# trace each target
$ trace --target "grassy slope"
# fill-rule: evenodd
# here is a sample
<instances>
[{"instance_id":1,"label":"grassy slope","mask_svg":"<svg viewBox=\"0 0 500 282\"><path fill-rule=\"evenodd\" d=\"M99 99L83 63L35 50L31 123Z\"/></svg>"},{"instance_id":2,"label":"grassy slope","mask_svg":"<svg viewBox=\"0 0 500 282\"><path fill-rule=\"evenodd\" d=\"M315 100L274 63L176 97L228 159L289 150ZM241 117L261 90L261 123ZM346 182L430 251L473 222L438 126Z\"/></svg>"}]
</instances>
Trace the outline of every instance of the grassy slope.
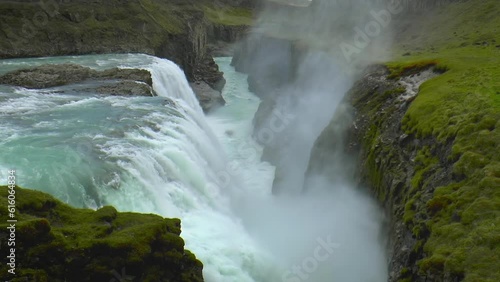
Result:
<instances>
[{"instance_id":1,"label":"grassy slope","mask_svg":"<svg viewBox=\"0 0 500 282\"><path fill-rule=\"evenodd\" d=\"M427 214L432 219L425 223L432 232L424 247L428 257L418 262L421 272L447 272L465 276L465 281L500 281L500 179L500 16L500 2L496 0L471 0L463 3L456 3L439 10L420 21L417 30L409 31L398 46L400 55L409 52L410 56L397 57L389 65L395 77L405 68L421 64L436 63L440 68L447 69L446 73L423 84L417 97L409 109L403 121L403 129L421 138L433 135L440 143L453 142L452 153L447 157L454 163L453 172L456 182L436 189L433 198L424 206L417 207L412 204L419 199L418 189L425 183L425 170L439 170L429 148L419 154L420 169L414 174L412 191L408 197L405 217L409 226L417 226L422 223L413 222L417 213Z\"/></svg>"}]
</instances>

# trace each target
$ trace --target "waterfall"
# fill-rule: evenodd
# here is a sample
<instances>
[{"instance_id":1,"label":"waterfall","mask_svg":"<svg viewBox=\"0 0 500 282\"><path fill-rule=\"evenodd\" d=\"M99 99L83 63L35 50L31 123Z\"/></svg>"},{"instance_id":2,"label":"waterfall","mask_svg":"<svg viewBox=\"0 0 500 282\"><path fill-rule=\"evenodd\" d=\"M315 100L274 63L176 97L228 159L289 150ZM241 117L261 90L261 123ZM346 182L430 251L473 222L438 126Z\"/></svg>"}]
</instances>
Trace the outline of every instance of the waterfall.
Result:
<instances>
[{"instance_id":1,"label":"waterfall","mask_svg":"<svg viewBox=\"0 0 500 282\"><path fill-rule=\"evenodd\" d=\"M36 91L0 85L0 170L16 169L18 185L47 192L74 206L95 208L111 204L121 211L154 213L167 217L179 217L182 222L182 236L187 246L204 264L204 277L206 282L333 281L382 281L384 261L373 245L379 228L376 207L366 197L344 190L337 194L274 197L271 193L275 167L260 160L263 149L252 138L252 119L261 101L248 90L247 77L234 71L229 65L230 58L218 59L228 81L223 94L228 104L208 116L204 115L181 70L171 61L139 54L64 57L0 61L0 71L7 66L11 69L48 63L69 62L100 70L115 67L148 69L152 74L156 97L122 97L72 93L72 85ZM322 260L312 261L320 252Z\"/></svg>"},{"instance_id":2,"label":"waterfall","mask_svg":"<svg viewBox=\"0 0 500 282\"><path fill-rule=\"evenodd\" d=\"M246 90L243 76L239 81L248 110L244 121L231 123L232 117L206 118L181 69L171 61L141 54L82 56L0 61L0 69L7 64L10 68L40 65L46 63L70 62L100 70L114 67L147 69L152 73L153 85L157 97L124 97L89 95L71 92L71 86L40 90L31 90L13 87L0 87L0 128L6 128L0 134L0 169L17 169L19 185L47 192L75 206L97 208L103 205L114 205L118 210L160 214L166 217L179 217L182 221L182 236L185 240L187 249L193 251L204 264L204 275L207 282L234 281L264 281L276 266L265 249L261 249L235 214L233 196L246 187L242 177L228 173L228 144L221 145L229 126L234 135L250 140L251 117L258 106L258 99ZM260 163L257 157L253 163L245 166L245 171L252 171L258 186L270 189L273 173L273 167ZM264 178L268 184L262 185Z\"/></svg>"}]
</instances>

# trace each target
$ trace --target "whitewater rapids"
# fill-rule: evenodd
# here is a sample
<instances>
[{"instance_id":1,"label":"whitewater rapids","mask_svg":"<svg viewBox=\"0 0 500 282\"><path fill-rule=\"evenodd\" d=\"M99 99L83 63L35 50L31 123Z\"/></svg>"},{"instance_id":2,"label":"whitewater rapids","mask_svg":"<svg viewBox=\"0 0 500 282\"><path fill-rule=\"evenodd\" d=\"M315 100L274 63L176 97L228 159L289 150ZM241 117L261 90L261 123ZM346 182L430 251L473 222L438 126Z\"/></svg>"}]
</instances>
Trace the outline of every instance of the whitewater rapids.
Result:
<instances>
[{"instance_id":1,"label":"whitewater rapids","mask_svg":"<svg viewBox=\"0 0 500 282\"><path fill-rule=\"evenodd\" d=\"M182 235L188 248L204 263L204 279L209 282L252 282L303 281L328 282L386 281L385 256L379 237L381 221L378 210L371 200L347 187L342 187L334 194L288 196L277 200L271 193L275 167L260 161L262 149L251 137L253 116L261 101L247 90L246 76L235 72L229 65L230 57L217 60L228 81L223 93L227 105L205 117L182 71L171 61L140 54L121 54L6 60L0 61L0 73L20 68L50 63L74 63L100 70L115 67L149 69L153 77L153 87L158 97L117 97L71 93L71 85L41 90L31 90L0 85L0 172L16 168L18 185L47 192L74 206L94 208L113 204L118 210L160 214L166 217L179 217L182 221ZM335 242L335 251L327 247L325 260L313 262L316 250L327 241ZM63 89L66 94L56 93Z\"/></svg>"}]
</instances>

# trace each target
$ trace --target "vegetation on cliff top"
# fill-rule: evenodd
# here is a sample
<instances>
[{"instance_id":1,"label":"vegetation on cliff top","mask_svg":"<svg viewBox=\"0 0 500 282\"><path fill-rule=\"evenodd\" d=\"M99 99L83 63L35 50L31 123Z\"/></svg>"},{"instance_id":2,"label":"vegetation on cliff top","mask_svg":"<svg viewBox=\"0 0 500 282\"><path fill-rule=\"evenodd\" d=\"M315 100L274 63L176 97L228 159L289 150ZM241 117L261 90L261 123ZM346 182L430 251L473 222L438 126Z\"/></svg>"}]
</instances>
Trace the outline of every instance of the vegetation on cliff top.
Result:
<instances>
[{"instance_id":1,"label":"vegetation on cliff top","mask_svg":"<svg viewBox=\"0 0 500 282\"><path fill-rule=\"evenodd\" d=\"M428 256L419 262L420 272L425 273L448 273L465 281L500 281L500 270L497 265L500 260L500 17L500 3L495 0L472 0L450 4L432 13L418 24L418 32L409 32L398 50L403 55L388 64L394 78L410 70L428 65L436 65L447 72L423 84L417 97L411 105L403 120L403 130L419 138L434 138L437 143L421 152L416 162L423 164L417 167L412 183L415 187L406 196L407 205L405 217L407 223L417 234L420 226L425 226L431 231L422 248ZM453 164L453 183L435 189L432 200L425 200L421 197L429 170L438 171L443 169L436 160L435 147L452 144L451 153L447 156L447 161ZM425 204L414 204L420 201Z\"/></svg>"},{"instance_id":2,"label":"vegetation on cliff top","mask_svg":"<svg viewBox=\"0 0 500 282\"><path fill-rule=\"evenodd\" d=\"M202 264L188 251L184 249L184 242L180 235L180 219L166 219L156 215L117 212L113 207L108 206L95 210L73 208L44 193L16 187L16 251L16 276L12 281L23 281L27 278L32 281L111 281L117 272L120 276L125 271L128 276L132 276L141 281L202 281ZM0 228L6 231L8 217L7 208L0 209ZM7 207L8 188L4 186L0 188L0 205ZM7 265L0 265L1 280L13 278L7 271ZM1 250L9 249L6 240L2 240Z\"/></svg>"},{"instance_id":3,"label":"vegetation on cliff top","mask_svg":"<svg viewBox=\"0 0 500 282\"><path fill-rule=\"evenodd\" d=\"M222 8L215 5L207 5L203 8L209 20L214 23L217 24L232 26L237 25L248 25L248 26L252 24L252 17L253 17L251 9L240 7L230 7Z\"/></svg>"}]
</instances>

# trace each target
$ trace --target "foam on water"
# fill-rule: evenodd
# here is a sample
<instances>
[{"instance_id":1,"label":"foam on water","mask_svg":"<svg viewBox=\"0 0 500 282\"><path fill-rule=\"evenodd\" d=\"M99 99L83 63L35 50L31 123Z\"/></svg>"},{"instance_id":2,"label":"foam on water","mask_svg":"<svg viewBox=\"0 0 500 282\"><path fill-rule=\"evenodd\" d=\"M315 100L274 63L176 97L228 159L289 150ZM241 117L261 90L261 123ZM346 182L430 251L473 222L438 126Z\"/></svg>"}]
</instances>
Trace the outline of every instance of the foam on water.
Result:
<instances>
[{"instance_id":1,"label":"foam on water","mask_svg":"<svg viewBox=\"0 0 500 282\"><path fill-rule=\"evenodd\" d=\"M330 261L323 263L308 281L383 281L377 272L380 268L380 254L368 254L353 246L367 246L375 243L378 230L375 208L371 202L354 193L345 191L336 198L330 195L309 197L296 196L278 199L270 195L274 176L274 167L260 160L262 149L251 137L253 116L261 101L248 91L245 75L237 73L229 66L230 58L217 59L228 81L223 94L228 104L206 117L203 113L181 70L172 62L145 55L100 55L96 56L65 57L0 61L0 68L12 69L46 63L70 62L98 69L118 67L149 69L153 76L153 88L160 97L106 97L98 95L64 94L46 94L20 88L0 87L0 128L5 129L0 132L0 170L17 169L18 185L45 191L73 205L96 208L109 203L122 211L156 213L166 217L179 217L182 221L182 235L189 250L193 251L204 264L204 277L207 282L243 282L298 281L282 279L282 275L295 264L301 264L314 248L318 234L331 234L344 248ZM363 273L351 268L354 264L366 269ZM360 212L350 215L353 208Z\"/></svg>"},{"instance_id":2,"label":"foam on water","mask_svg":"<svg viewBox=\"0 0 500 282\"><path fill-rule=\"evenodd\" d=\"M49 94L50 90L39 91L20 88L7 89L1 92L0 105L1 125L10 129L0 144L1 168L17 168L19 185L46 191L74 205L92 207L110 204L123 211L157 213L167 217L181 217L183 226L183 236L187 245L204 263L204 275L207 281L265 281L253 276L263 275L273 265L268 263L266 251L261 249L247 231L239 218L232 211L231 191L244 189L245 183L238 182L237 177L232 178L229 184L222 186L218 173L226 171L226 152L232 150L219 143L220 134L229 128L240 138L250 138L252 111L248 112L244 127L241 121L231 124L229 115L223 125L212 121L213 129L208 123L198 103L181 70L172 62L145 55L111 55L56 58L2 62L0 66L7 66L11 69L48 63L71 62L98 69L114 67L143 68L151 71L153 78L153 87L159 97L152 98L138 97L134 98ZM256 160L251 171L259 171L268 190L272 181L273 169L269 164L259 168ZM254 112L259 101L248 92Z\"/></svg>"}]
</instances>

